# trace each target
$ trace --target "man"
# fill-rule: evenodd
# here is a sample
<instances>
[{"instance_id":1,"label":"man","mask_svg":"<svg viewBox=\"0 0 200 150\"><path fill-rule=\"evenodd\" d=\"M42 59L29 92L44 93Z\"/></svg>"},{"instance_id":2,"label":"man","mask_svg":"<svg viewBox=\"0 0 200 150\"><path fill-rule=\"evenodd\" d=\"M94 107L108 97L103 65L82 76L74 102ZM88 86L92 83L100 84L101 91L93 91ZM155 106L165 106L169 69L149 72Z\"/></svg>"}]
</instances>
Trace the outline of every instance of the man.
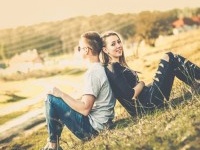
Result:
<instances>
[{"instance_id":1,"label":"man","mask_svg":"<svg viewBox=\"0 0 200 150\"><path fill-rule=\"evenodd\" d=\"M49 137L46 145L42 150L47 150L62 149L59 145L59 138L61 134L62 130L62 124L66 125L71 132L81 140L86 140L90 139L94 136L98 135L99 132L106 128L107 123L111 121L114 117L114 108L116 101L112 93L104 68L101 64L99 59L99 55L102 49L102 42L100 36L97 32L90 31L82 34L79 41L79 45L78 50L83 58L83 59L88 60L90 64L87 71L85 75L83 94L81 100L76 100L67 94L55 87L49 92L45 101L46 115L46 119L48 130Z\"/></svg>"}]
</instances>

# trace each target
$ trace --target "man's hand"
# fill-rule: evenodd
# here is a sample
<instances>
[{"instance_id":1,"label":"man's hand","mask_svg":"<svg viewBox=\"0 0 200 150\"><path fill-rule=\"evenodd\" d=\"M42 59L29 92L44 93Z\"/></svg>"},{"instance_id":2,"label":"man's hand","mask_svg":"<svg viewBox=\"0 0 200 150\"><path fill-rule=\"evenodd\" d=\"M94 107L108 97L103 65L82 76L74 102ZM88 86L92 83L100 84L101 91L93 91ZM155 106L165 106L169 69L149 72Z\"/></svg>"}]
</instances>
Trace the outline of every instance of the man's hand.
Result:
<instances>
[{"instance_id":1,"label":"man's hand","mask_svg":"<svg viewBox=\"0 0 200 150\"><path fill-rule=\"evenodd\" d=\"M63 92L59 89L56 87L51 87L47 93L48 94L54 95L56 97L61 97Z\"/></svg>"}]
</instances>

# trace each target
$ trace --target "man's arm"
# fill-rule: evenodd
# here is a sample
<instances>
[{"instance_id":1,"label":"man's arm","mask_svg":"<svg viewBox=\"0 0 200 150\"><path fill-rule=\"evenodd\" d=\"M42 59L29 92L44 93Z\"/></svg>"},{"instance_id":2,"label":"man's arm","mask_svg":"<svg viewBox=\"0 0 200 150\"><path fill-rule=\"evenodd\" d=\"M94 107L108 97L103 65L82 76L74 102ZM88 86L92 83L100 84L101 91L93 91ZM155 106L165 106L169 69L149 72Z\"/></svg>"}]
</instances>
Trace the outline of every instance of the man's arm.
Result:
<instances>
[{"instance_id":1,"label":"man's arm","mask_svg":"<svg viewBox=\"0 0 200 150\"><path fill-rule=\"evenodd\" d=\"M57 97L59 97L63 99L71 108L80 113L84 115L85 116L87 116L90 112L93 106L95 100L95 96L91 95L83 95L81 99L82 100L77 100L73 98L69 95L65 93L58 89L58 88L54 87L48 94L51 94Z\"/></svg>"},{"instance_id":2,"label":"man's arm","mask_svg":"<svg viewBox=\"0 0 200 150\"><path fill-rule=\"evenodd\" d=\"M132 99L137 99L138 96L141 92L145 85L146 84L142 81L141 81L133 88L135 92Z\"/></svg>"}]
</instances>

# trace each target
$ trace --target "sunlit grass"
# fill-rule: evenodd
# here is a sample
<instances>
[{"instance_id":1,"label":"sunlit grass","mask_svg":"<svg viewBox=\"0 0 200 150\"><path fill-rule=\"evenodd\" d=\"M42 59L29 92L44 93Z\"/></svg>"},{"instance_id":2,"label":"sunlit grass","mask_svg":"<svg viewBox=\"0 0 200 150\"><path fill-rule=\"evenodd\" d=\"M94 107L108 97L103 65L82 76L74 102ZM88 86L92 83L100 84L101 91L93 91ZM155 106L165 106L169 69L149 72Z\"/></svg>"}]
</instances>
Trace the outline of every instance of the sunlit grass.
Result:
<instances>
[{"instance_id":1,"label":"sunlit grass","mask_svg":"<svg viewBox=\"0 0 200 150\"><path fill-rule=\"evenodd\" d=\"M125 149L129 150L142 149L177 150L186 147L192 149L196 149L200 148L199 142L200 138L199 139L200 133L199 127L200 117L199 119L200 111L200 104L199 97L192 99L187 99L187 101L184 101L173 108L166 108L160 109L135 119L128 116L124 117L122 113L116 121L116 126L112 130L103 132L97 137L91 141L83 143L74 136L68 129L64 128L64 130L61 139L61 146L66 150L70 149L77 150L84 149L91 150L89 149L102 150L118 150ZM40 130L27 137L23 137L11 143L6 149L14 149L21 148L28 149L32 150L41 148L45 145L47 136L47 131L45 127Z\"/></svg>"},{"instance_id":2,"label":"sunlit grass","mask_svg":"<svg viewBox=\"0 0 200 150\"><path fill-rule=\"evenodd\" d=\"M17 102L26 98L26 97L15 95L17 94L11 93L4 93L6 94L4 95L9 97L9 99L5 100L4 101L0 100L0 103L8 103Z\"/></svg>"},{"instance_id":3,"label":"sunlit grass","mask_svg":"<svg viewBox=\"0 0 200 150\"><path fill-rule=\"evenodd\" d=\"M140 117L131 118L123 108L118 103L116 109L116 115L115 119L116 125L112 130L103 132L97 137L91 141L83 143L74 136L68 129L64 128L64 130L61 139L61 145L64 150L88 150L92 149L99 150L154 150L175 150L179 149L186 150L193 149L195 150L200 149L199 140L200 142L200 96L192 95L188 87L176 80L171 95L171 103L165 108L156 110L156 111L139 116ZM173 51L174 53L178 53L186 57L200 66L200 53L199 49L200 45L199 34L198 32L192 32L192 36L188 34L177 37L168 37L174 40L169 39L164 46L153 49L146 49L144 54L143 54L138 58L129 57L128 62L131 68L132 68L143 73L139 75L141 80L143 80L147 83L152 81L153 76L156 70L159 60L166 51ZM40 149L45 145L47 136L47 129L45 127L30 135L24 137L22 133L17 139L9 143L7 147L2 149L8 150L12 149L15 150L19 149L20 150L26 149L31 150ZM55 84L59 85L63 91L68 92L73 95L77 95L75 86L71 87L64 85L71 81L70 84L79 86L81 81L80 77L84 71L66 69L64 72L57 72L60 76L55 77L45 76L44 80L40 86L55 81ZM30 80L41 83L40 79L36 77ZM159 50L170 48L168 50L159 52ZM27 93L21 87L21 93ZM64 82L67 77L68 81ZM23 80L19 81L23 84ZM177 48L171 49L173 47ZM31 83L30 81L27 85ZM10 90L11 88L6 89Z\"/></svg>"},{"instance_id":4,"label":"sunlit grass","mask_svg":"<svg viewBox=\"0 0 200 150\"><path fill-rule=\"evenodd\" d=\"M25 113L29 111L27 110L25 111L19 111L15 112L2 116L0 116L0 125L1 125L12 119L14 119L19 116L20 116Z\"/></svg>"},{"instance_id":5,"label":"sunlit grass","mask_svg":"<svg viewBox=\"0 0 200 150\"><path fill-rule=\"evenodd\" d=\"M25 80L31 78L38 78L51 77L59 74L60 75L70 74L73 75L79 75L84 73L85 71L85 69L73 68L69 67L71 68L60 69L56 69L56 68L49 70L37 70L26 73L23 73L17 72L9 75L3 76L0 75L1 80L6 81L14 81Z\"/></svg>"},{"instance_id":6,"label":"sunlit grass","mask_svg":"<svg viewBox=\"0 0 200 150\"><path fill-rule=\"evenodd\" d=\"M1 125L7 122L20 116L30 111L31 110L36 109L34 108L39 108L43 106L43 102L40 102L33 105L29 106L28 106L24 108L19 109L21 110L14 111L11 113L5 115L1 115L0 118L0 125Z\"/></svg>"}]
</instances>

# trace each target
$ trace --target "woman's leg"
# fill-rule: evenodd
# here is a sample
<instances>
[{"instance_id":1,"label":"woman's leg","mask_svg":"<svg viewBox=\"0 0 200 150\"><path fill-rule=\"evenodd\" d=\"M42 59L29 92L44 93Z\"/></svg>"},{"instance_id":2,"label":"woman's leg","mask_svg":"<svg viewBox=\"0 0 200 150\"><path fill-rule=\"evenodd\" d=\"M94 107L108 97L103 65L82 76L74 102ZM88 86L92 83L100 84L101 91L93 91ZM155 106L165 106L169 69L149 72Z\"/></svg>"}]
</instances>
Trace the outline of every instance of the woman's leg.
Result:
<instances>
[{"instance_id":1,"label":"woman's leg","mask_svg":"<svg viewBox=\"0 0 200 150\"><path fill-rule=\"evenodd\" d=\"M77 136L79 139L84 140L90 139L91 137L97 135L97 131L93 129L89 122L88 117L84 116L70 108L61 98L56 97L52 95L48 95L46 101L45 99L46 113L46 118L50 142L56 142L58 141L62 131L62 124L64 124L71 130L73 134Z\"/></svg>"},{"instance_id":2,"label":"woman's leg","mask_svg":"<svg viewBox=\"0 0 200 150\"><path fill-rule=\"evenodd\" d=\"M159 66L155 75L154 80L151 86L150 87L149 94L148 92L149 103L155 105L155 106L159 106L163 104L164 100L169 100L169 98L171 91L175 76L173 69L173 65L170 60L169 56L166 53L163 58L160 61Z\"/></svg>"},{"instance_id":3,"label":"woman's leg","mask_svg":"<svg viewBox=\"0 0 200 150\"><path fill-rule=\"evenodd\" d=\"M154 80L149 92L149 101L157 106L158 106L163 103L163 101L164 99L169 100L169 98L175 76L181 80L182 81L189 85L193 88L200 88L200 82L199 84L200 74L200 68L191 62L187 60L183 57L179 55L174 55L174 54L170 52L166 54L165 54L163 58L161 60L159 64L159 67L154 78Z\"/></svg>"},{"instance_id":4,"label":"woman's leg","mask_svg":"<svg viewBox=\"0 0 200 150\"><path fill-rule=\"evenodd\" d=\"M196 65L190 61L183 57L179 55L176 55L170 52L171 53L167 53L169 56L174 68L174 72L177 78L184 82L190 86L195 90L199 90L197 89L200 88L200 68Z\"/></svg>"}]
</instances>

